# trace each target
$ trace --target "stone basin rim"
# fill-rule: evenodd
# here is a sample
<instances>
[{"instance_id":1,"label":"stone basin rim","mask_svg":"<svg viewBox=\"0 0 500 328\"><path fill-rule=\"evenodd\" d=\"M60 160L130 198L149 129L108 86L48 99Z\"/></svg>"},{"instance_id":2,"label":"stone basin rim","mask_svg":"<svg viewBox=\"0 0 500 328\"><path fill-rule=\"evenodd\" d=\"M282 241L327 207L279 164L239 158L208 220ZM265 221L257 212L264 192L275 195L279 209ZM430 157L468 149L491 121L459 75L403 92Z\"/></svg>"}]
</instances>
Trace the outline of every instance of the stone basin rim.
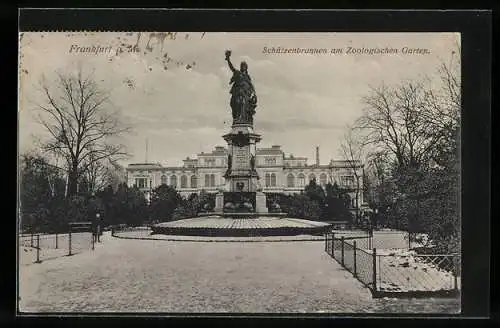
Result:
<instances>
[{"instance_id":1,"label":"stone basin rim","mask_svg":"<svg viewBox=\"0 0 500 328\"><path fill-rule=\"evenodd\" d=\"M304 234L323 234L331 229L331 224L320 222L300 219L288 218L289 219L267 217L248 219L232 219L224 217L207 216L207 220L211 220L211 222L203 222L204 218L198 217L176 221L164 222L150 226L153 234L183 235L192 236L220 236L228 237L232 236L237 237L268 236L292 236ZM223 227L215 223L219 221L225 222ZM273 226L268 224L274 221L280 224ZM193 224L192 219L201 219ZM251 224L241 224L242 221L246 221ZM240 224L233 224L232 221L236 222L240 221ZM191 222L186 224L186 220ZM262 225L258 225L261 221Z\"/></svg>"}]
</instances>

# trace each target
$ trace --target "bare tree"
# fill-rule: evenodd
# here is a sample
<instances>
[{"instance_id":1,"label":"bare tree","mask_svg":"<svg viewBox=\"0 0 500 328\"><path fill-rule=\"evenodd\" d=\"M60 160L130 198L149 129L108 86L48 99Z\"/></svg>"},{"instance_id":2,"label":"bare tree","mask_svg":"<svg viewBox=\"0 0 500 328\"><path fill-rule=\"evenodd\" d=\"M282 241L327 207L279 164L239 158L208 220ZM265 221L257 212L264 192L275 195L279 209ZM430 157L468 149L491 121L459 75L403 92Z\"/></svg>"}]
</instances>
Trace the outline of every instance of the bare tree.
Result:
<instances>
[{"instance_id":1,"label":"bare tree","mask_svg":"<svg viewBox=\"0 0 500 328\"><path fill-rule=\"evenodd\" d=\"M433 127L434 134L439 133L440 138L438 146L434 150L431 156L432 160L438 165L443 166L445 157L442 152L453 152L453 142L458 143L460 138L461 90L461 72L460 45L457 44L448 61L443 60L437 70L440 82L439 87L435 88L429 87L427 93L427 105L429 109L427 113L428 124Z\"/></svg>"},{"instance_id":2,"label":"bare tree","mask_svg":"<svg viewBox=\"0 0 500 328\"><path fill-rule=\"evenodd\" d=\"M387 152L393 156L400 168L407 168L418 169L430 160L438 160L439 156L435 151L446 147L446 144L455 137L459 128L461 104L460 53L460 48L458 44L453 51L448 61L442 61L437 70L437 79L426 77L420 80L402 82L398 85L391 87L384 85L371 89L371 93L362 99L365 105L363 114L357 122L357 127L366 129L366 143L371 144L379 151Z\"/></svg>"},{"instance_id":3,"label":"bare tree","mask_svg":"<svg viewBox=\"0 0 500 328\"><path fill-rule=\"evenodd\" d=\"M108 163L105 161L95 161L91 160L90 164L85 172L82 173L88 185L88 191L93 194L100 190L102 190L106 187L110 185L116 190L117 186L124 181L122 175L123 168L116 163Z\"/></svg>"},{"instance_id":4,"label":"bare tree","mask_svg":"<svg viewBox=\"0 0 500 328\"><path fill-rule=\"evenodd\" d=\"M435 152L446 147L451 139L455 138L459 129L461 104L460 46L457 42L448 60L442 60L432 78L428 76L418 80L406 81L392 87L383 84L379 87L371 88L371 92L361 100L365 105L363 114L357 122L357 127L366 129L366 143L375 147L375 152L383 152L392 155L400 168L406 168L419 169L422 163L426 163L430 160L438 160L440 155Z\"/></svg>"},{"instance_id":5,"label":"bare tree","mask_svg":"<svg viewBox=\"0 0 500 328\"><path fill-rule=\"evenodd\" d=\"M108 106L109 96L94 80L92 74L85 75L80 67L76 73L58 73L55 81L48 81L43 77L40 86L45 100L45 104L38 104L38 109L42 112L39 116L39 121L49 134L49 138L44 144L44 149L64 158L67 164L68 174L68 197L77 194L79 178L93 165L98 162L106 161L113 163L126 156L123 145L111 140L128 130L120 121L117 112L112 112Z\"/></svg>"},{"instance_id":6,"label":"bare tree","mask_svg":"<svg viewBox=\"0 0 500 328\"><path fill-rule=\"evenodd\" d=\"M88 185L88 191L93 194L97 191L105 187L107 183L107 179L108 167L101 161L97 161L93 160L93 154L89 158L89 164L86 171L82 173Z\"/></svg>"},{"instance_id":7,"label":"bare tree","mask_svg":"<svg viewBox=\"0 0 500 328\"><path fill-rule=\"evenodd\" d=\"M440 86L435 90L430 87L428 93L429 99L429 103L439 116L435 117L436 122L442 122L451 121L454 123L458 123L460 117L461 105L461 57L460 59L461 48L458 43L455 48L451 53L450 59L448 61L442 60L438 68L438 73L440 81Z\"/></svg>"},{"instance_id":8,"label":"bare tree","mask_svg":"<svg viewBox=\"0 0 500 328\"><path fill-rule=\"evenodd\" d=\"M343 140L340 146L341 153L351 170L354 176L356 182L355 199L356 223L359 219L359 201L361 185L360 179L361 180L364 172L360 171L363 167L362 165L364 153L364 145L360 137L361 137L353 127L347 127Z\"/></svg>"},{"instance_id":9,"label":"bare tree","mask_svg":"<svg viewBox=\"0 0 500 328\"><path fill-rule=\"evenodd\" d=\"M417 80L401 82L393 86L382 85L371 89L370 93L362 99L365 105L363 114L356 123L356 127L365 133L364 143L372 148L369 153L375 160L379 154L385 157L384 162L390 164L390 182L395 184L394 197L407 218L408 232L418 229L422 217L420 213L422 202L430 198L433 191L426 183L435 165L444 168L456 159L460 130L461 92L459 51L459 47L452 54L451 59L440 64L433 79L426 77ZM377 174L383 170L377 161L371 161L374 175L385 179L388 174Z\"/></svg>"},{"instance_id":10,"label":"bare tree","mask_svg":"<svg viewBox=\"0 0 500 328\"><path fill-rule=\"evenodd\" d=\"M428 111L427 100L427 91L421 81L406 81L395 87L389 87L385 85L371 89L371 94L363 98L365 105L364 113L357 122L357 127L366 131L365 143L370 144L379 151L385 151L393 156L399 168L411 168L418 169L422 163L426 161L432 149L441 138L429 123L430 114L424 115Z\"/></svg>"}]
</instances>

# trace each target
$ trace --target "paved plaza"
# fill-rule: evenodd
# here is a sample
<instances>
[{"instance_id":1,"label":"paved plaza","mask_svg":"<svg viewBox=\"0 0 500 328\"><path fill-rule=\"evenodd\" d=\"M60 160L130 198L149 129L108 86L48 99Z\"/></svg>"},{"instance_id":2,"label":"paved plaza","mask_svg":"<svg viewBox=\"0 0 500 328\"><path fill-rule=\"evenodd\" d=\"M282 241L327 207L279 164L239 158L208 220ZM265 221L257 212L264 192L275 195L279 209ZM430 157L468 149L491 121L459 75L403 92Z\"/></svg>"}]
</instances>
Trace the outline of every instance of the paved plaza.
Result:
<instances>
[{"instance_id":1,"label":"paved plaza","mask_svg":"<svg viewBox=\"0 0 500 328\"><path fill-rule=\"evenodd\" d=\"M317 312L326 313L385 313L390 312L405 313L457 313L459 308L458 300L440 299L373 299L369 291L365 288L325 252L323 243L314 241L271 243L215 243L121 239L112 237L106 232L94 251L83 252L70 257L61 257L38 264L23 265L19 266L20 282L19 287L20 311L25 312L218 312L237 312L241 313L260 312L291 313Z\"/></svg>"}]
</instances>

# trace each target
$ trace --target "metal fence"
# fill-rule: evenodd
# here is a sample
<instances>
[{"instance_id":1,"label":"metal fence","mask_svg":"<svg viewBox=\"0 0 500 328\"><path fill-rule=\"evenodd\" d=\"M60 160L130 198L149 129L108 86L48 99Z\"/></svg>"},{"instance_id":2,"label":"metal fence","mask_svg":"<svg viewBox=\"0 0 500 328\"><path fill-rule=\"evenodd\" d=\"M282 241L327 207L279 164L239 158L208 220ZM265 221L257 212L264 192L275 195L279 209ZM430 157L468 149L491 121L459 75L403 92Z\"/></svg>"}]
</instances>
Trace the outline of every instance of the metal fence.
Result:
<instances>
[{"instance_id":1,"label":"metal fence","mask_svg":"<svg viewBox=\"0 0 500 328\"><path fill-rule=\"evenodd\" d=\"M424 291L433 292L442 291L459 290L460 271L459 260L459 256L454 254L438 255L420 255L416 254L408 255L392 255L384 254L376 256L377 264L377 285L379 290L395 292L401 292Z\"/></svg>"},{"instance_id":2,"label":"metal fence","mask_svg":"<svg viewBox=\"0 0 500 328\"><path fill-rule=\"evenodd\" d=\"M64 256L69 256L94 249L96 242L100 242L100 235L87 228L83 229L79 227L68 228L68 232L51 234L43 233L21 234L18 236L19 242L19 264L24 265L35 263L41 263L46 260L57 258Z\"/></svg>"},{"instance_id":3,"label":"metal fence","mask_svg":"<svg viewBox=\"0 0 500 328\"><path fill-rule=\"evenodd\" d=\"M359 248L370 250L374 248L381 249L387 249L391 248L404 249L408 250L414 247L424 246L423 244L417 241L409 241L409 235L407 231L397 230L362 230L359 229L355 230L332 230L337 238L344 236L346 240L351 239L356 239Z\"/></svg>"},{"instance_id":4,"label":"metal fence","mask_svg":"<svg viewBox=\"0 0 500 328\"><path fill-rule=\"evenodd\" d=\"M424 295L446 296L451 294L455 295L460 289L460 257L456 254L422 255L412 252L405 254L397 254L397 250L380 250L380 254L377 254L377 248L367 249L363 247L359 247L358 243L367 244L374 242L365 236L338 237L333 233L327 233L325 237L325 251L362 283L371 290L375 297L389 294L393 296Z\"/></svg>"}]
</instances>

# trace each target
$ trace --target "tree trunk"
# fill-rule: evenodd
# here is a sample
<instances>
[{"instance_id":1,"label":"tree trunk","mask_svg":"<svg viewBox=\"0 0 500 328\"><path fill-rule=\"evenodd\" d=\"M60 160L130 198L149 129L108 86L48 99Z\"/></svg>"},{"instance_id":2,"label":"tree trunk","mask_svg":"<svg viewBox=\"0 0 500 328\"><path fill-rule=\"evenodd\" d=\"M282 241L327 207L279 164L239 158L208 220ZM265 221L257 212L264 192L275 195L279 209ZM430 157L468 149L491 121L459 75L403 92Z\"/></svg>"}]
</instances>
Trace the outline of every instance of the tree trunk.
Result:
<instances>
[{"instance_id":1,"label":"tree trunk","mask_svg":"<svg viewBox=\"0 0 500 328\"><path fill-rule=\"evenodd\" d=\"M360 223L359 222L359 191L360 187L359 178L360 177L356 176L356 198L355 202L356 210L355 208L356 218L356 224Z\"/></svg>"},{"instance_id":2,"label":"tree trunk","mask_svg":"<svg viewBox=\"0 0 500 328\"><path fill-rule=\"evenodd\" d=\"M359 191L356 192L355 206L356 208L355 207L356 219L356 223L360 222L359 221L360 216L359 213L359 200L358 202L359 196Z\"/></svg>"},{"instance_id":3,"label":"tree trunk","mask_svg":"<svg viewBox=\"0 0 500 328\"><path fill-rule=\"evenodd\" d=\"M68 188L67 197L71 197L78 194L78 170L77 166L73 165L72 166L68 174Z\"/></svg>"}]
</instances>

